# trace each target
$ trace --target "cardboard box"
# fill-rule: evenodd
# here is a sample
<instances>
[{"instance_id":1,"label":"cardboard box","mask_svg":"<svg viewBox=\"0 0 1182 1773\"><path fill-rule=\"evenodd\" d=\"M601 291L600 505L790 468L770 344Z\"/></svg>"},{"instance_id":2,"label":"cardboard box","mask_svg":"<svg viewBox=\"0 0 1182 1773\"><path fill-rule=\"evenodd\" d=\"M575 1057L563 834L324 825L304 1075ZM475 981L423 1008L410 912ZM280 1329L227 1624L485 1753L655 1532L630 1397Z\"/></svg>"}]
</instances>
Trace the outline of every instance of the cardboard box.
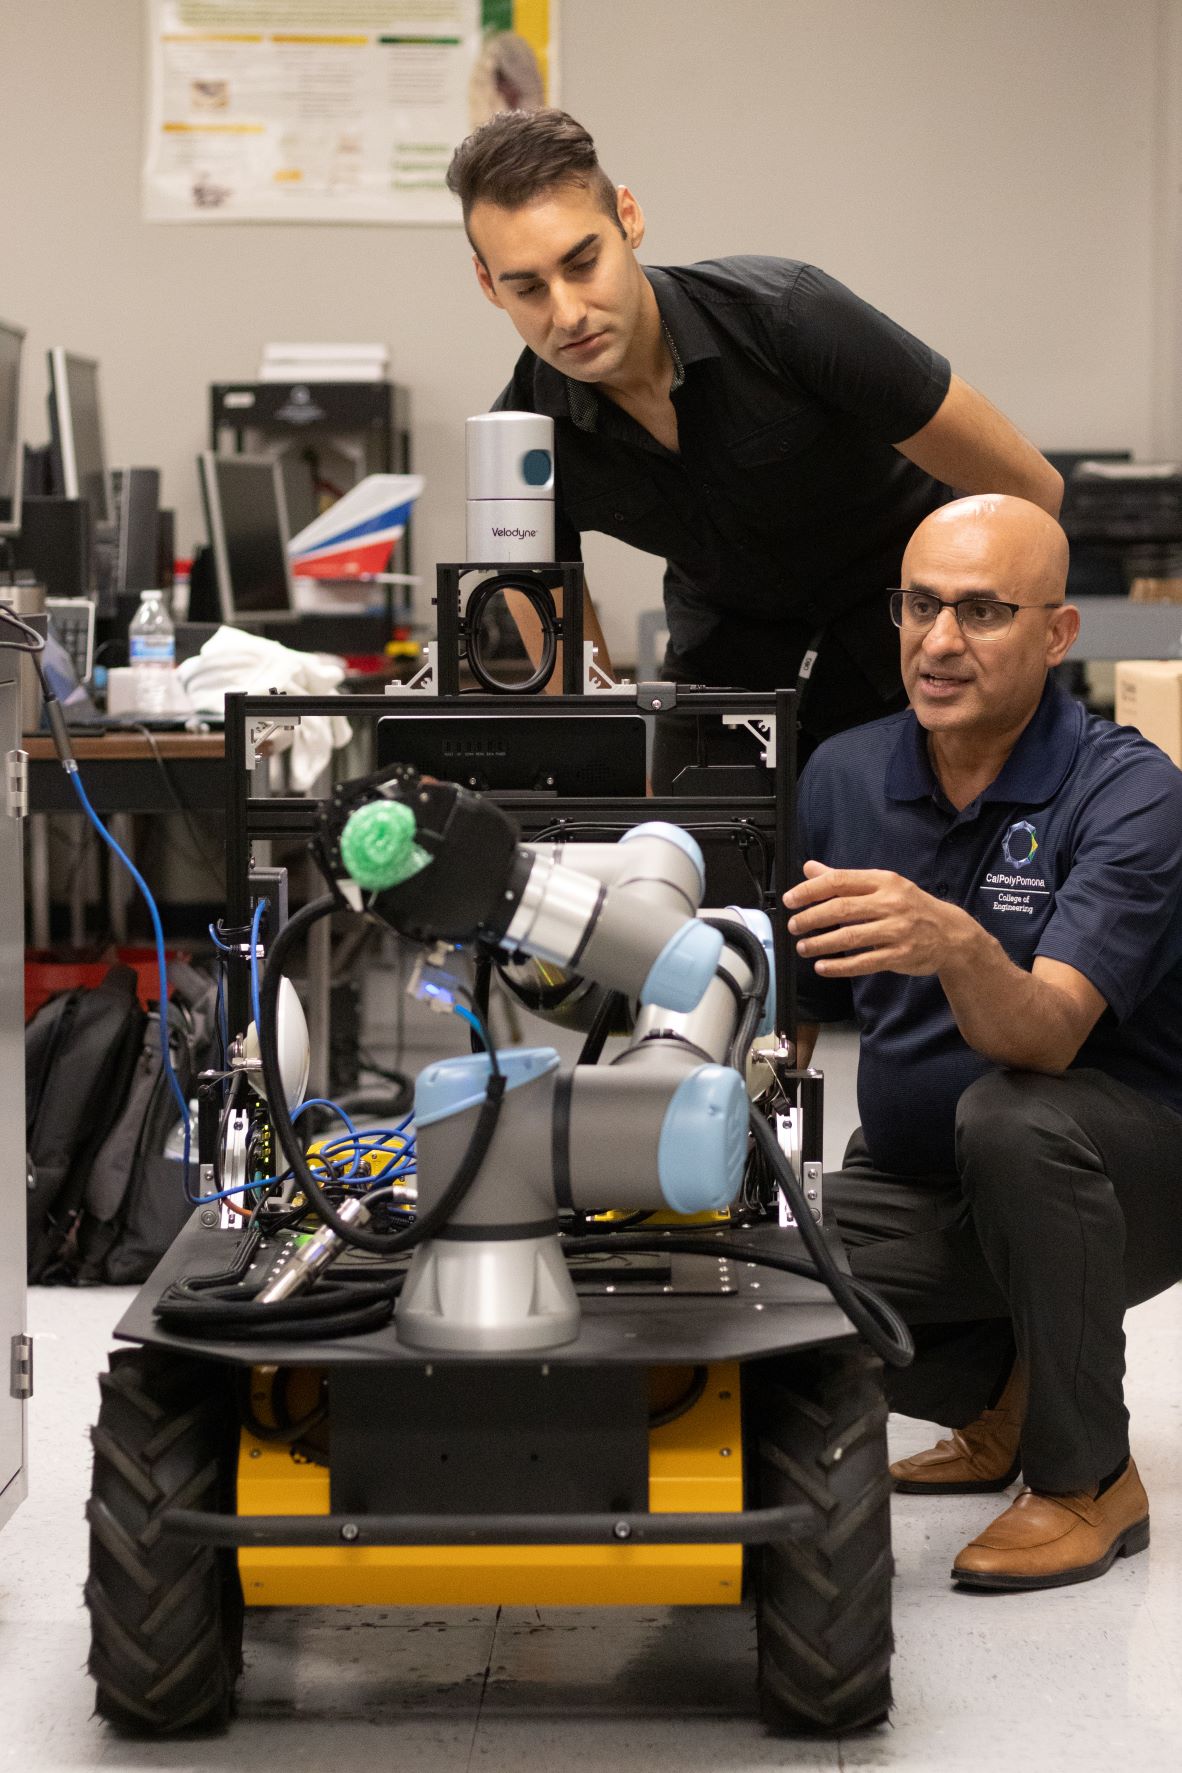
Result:
<instances>
[{"instance_id":1,"label":"cardboard box","mask_svg":"<svg viewBox=\"0 0 1182 1773\"><path fill-rule=\"evenodd\" d=\"M1138 660L1117 662L1115 674L1115 719L1117 723L1134 727L1166 753L1175 764L1182 768L1182 660Z\"/></svg>"},{"instance_id":2,"label":"cardboard box","mask_svg":"<svg viewBox=\"0 0 1182 1773\"><path fill-rule=\"evenodd\" d=\"M1182 578L1161 578L1139 577L1132 580L1129 593L1130 601L1144 603L1182 603Z\"/></svg>"}]
</instances>

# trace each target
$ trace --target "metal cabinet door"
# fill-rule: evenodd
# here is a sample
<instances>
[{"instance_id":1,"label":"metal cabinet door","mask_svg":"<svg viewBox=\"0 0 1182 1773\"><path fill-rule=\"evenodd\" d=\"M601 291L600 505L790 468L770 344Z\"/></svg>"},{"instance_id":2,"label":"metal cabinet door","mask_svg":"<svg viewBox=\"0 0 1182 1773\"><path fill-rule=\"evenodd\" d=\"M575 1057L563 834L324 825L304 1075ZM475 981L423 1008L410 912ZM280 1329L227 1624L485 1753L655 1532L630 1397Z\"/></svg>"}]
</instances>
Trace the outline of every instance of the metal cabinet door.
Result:
<instances>
[{"instance_id":1,"label":"metal cabinet door","mask_svg":"<svg viewBox=\"0 0 1182 1773\"><path fill-rule=\"evenodd\" d=\"M25 1495L25 1404L13 1395L11 1379L13 1344L25 1331L25 1207L26 1203L24 1069L24 990L23 821L12 808L9 792L10 756L19 748L19 654L0 650L0 958L0 1266L0 1525Z\"/></svg>"}]
</instances>

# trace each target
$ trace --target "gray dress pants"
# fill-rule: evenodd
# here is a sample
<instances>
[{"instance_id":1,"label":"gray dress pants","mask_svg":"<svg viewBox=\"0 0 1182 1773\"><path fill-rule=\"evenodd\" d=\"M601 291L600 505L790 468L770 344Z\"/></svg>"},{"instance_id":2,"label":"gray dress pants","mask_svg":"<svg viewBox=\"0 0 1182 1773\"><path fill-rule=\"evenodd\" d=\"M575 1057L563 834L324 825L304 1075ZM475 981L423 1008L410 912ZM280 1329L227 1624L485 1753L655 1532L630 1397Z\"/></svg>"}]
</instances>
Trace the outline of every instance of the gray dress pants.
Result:
<instances>
[{"instance_id":1,"label":"gray dress pants","mask_svg":"<svg viewBox=\"0 0 1182 1773\"><path fill-rule=\"evenodd\" d=\"M1028 1367L1030 1392L1022 1443L1024 1480L1034 1489L1063 1493L1092 1487L1117 1468L1128 1454L1128 1416L1123 1400L1124 1310L1182 1279L1182 1115L1096 1070L1080 1069L1056 1076L1014 1071L991 1071L966 1090L957 1109L954 1173L919 1177L887 1174L875 1169L859 1130L850 1141L841 1171L825 1177L825 1202L840 1227L854 1272L882 1292L912 1327L918 1349L913 1367L886 1375L892 1408L956 1428L966 1425L994 1400L1016 1352Z\"/></svg>"}]
</instances>

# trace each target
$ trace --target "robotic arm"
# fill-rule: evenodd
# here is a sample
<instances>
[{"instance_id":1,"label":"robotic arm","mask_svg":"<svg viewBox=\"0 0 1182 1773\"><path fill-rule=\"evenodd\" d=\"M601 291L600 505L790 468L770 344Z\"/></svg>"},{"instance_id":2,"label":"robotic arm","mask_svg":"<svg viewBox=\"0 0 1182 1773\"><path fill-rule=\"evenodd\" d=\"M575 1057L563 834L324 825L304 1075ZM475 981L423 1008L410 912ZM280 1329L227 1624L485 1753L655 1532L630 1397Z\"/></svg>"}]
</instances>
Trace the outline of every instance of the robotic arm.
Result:
<instances>
[{"instance_id":1,"label":"robotic arm","mask_svg":"<svg viewBox=\"0 0 1182 1773\"><path fill-rule=\"evenodd\" d=\"M400 1340L423 1349L488 1352L548 1347L575 1338L580 1309L558 1241L558 1209L673 1209L684 1214L725 1208L739 1192L747 1155L748 1100L743 1076L728 1061L738 1029L748 1041L764 1011L767 979L758 939L734 912L734 947L718 924L698 916L705 875L697 842L673 825L651 823L635 827L617 844L523 845L505 814L477 794L402 769L340 787L322 819L319 846L324 869L347 900L419 943L476 943L504 956L534 955L626 995L641 1005L633 1044L612 1064L563 1070L552 1047L517 1049L498 1055L505 1086L496 1128L474 1183L444 1224L416 1247L395 1319ZM492 1058L476 1053L430 1065L417 1080L415 1108L419 1215L431 1214L457 1173L485 1099Z\"/></svg>"},{"instance_id":2,"label":"robotic arm","mask_svg":"<svg viewBox=\"0 0 1182 1773\"><path fill-rule=\"evenodd\" d=\"M341 785L321 826L321 852L331 878L346 897L365 907L413 941L464 944L475 942L506 953L522 953L578 971L599 984L669 1011L690 1011L699 1003L716 970L723 946L722 934L695 919L703 885L699 846L675 826L655 823L635 827L619 845L579 846L579 865L572 865L561 847L521 845L510 819L490 801L453 784L426 780L401 767L381 780Z\"/></svg>"}]
</instances>

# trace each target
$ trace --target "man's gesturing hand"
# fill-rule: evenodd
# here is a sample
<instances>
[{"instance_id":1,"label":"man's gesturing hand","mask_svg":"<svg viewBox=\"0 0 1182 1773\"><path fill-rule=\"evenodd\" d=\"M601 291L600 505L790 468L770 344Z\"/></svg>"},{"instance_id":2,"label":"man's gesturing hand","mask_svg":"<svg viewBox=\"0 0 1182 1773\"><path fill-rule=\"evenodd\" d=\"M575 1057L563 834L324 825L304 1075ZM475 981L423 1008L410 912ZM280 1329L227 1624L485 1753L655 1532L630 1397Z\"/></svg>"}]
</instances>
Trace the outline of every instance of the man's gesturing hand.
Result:
<instances>
[{"instance_id":1,"label":"man's gesturing hand","mask_svg":"<svg viewBox=\"0 0 1182 1773\"><path fill-rule=\"evenodd\" d=\"M822 977L849 978L885 971L914 976L937 974L974 926L963 911L929 895L901 875L881 870L835 870L816 860L804 863L805 880L786 894L783 901L790 913L788 929L797 940L798 954L810 960Z\"/></svg>"}]
</instances>

